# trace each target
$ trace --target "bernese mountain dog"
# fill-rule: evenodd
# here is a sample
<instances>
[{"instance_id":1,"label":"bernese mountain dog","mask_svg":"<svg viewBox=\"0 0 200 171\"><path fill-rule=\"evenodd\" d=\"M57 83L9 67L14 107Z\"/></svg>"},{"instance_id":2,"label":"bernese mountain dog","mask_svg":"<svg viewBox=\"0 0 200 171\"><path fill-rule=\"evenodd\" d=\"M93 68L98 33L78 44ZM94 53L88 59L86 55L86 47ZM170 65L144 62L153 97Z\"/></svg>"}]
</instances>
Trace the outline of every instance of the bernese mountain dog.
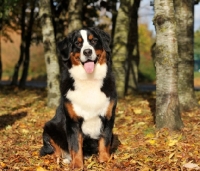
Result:
<instances>
[{"instance_id":1,"label":"bernese mountain dog","mask_svg":"<svg viewBox=\"0 0 200 171\"><path fill-rule=\"evenodd\" d=\"M110 36L103 31L95 27L77 30L68 35L65 39L58 43L58 50L60 54L62 66L61 73L61 99L55 115L52 119L45 124L43 134L43 146L40 151L40 155L43 156L47 154L55 154L57 158L57 162L59 162L59 158L63 158L63 162L71 163L71 168L83 168L83 156L97 151L99 162L105 162L109 160L110 156L110 149L113 135L112 131L115 117L115 111L117 100L117 95L115 87L115 82L112 71L111 50L109 46L110 40Z\"/></svg>"}]
</instances>

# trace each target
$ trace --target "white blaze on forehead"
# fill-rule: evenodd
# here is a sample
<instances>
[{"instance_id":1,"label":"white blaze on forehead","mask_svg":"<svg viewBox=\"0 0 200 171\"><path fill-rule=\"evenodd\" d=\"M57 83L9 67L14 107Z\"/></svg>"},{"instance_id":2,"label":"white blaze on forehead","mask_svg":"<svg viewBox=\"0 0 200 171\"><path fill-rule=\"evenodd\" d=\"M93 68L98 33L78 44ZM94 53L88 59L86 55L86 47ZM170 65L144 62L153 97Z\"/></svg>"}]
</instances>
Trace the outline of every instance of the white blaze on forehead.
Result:
<instances>
[{"instance_id":1,"label":"white blaze on forehead","mask_svg":"<svg viewBox=\"0 0 200 171\"><path fill-rule=\"evenodd\" d=\"M85 46L89 45L88 39L87 36L87 31L85 30L81 30L80 33L82 37L83 41L83 46Z\"/></svg>"},{"instance_id":2,"label":"white blaze on forehead","mask_svg":"<svg viewBox=\"0 0 200 171\"><path fill-rule=\"evenodd\" d=\"M87 58L83 53L84 50L87 49L91 49L92 51L92 53L90 57L90 60L94 61L95 60L97 55L96 54L94 47L89 44L88 37L88 32L85 30L80 30L80 33L82 37L83 41L83 45L81 49L81 54L80 59L82 62L86 62L88 60L88 56Z\"/></svg>"}]
</instances>

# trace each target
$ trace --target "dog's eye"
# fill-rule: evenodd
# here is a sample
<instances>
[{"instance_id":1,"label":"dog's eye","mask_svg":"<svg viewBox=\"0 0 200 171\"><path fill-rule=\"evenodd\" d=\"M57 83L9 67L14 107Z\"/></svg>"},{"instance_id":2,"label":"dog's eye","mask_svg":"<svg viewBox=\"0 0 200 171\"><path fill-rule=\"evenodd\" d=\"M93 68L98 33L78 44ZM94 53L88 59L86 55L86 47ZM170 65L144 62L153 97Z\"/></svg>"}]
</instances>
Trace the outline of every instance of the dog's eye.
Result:
<instances>
[{"instance_id":1,"label":"dog's eye","mask_svg":"<svg viewBox=\"0 0 200 171\"><path fill-rule=\"evenodd\" d=\"M75 45L79 47L81 47L82 46L82 42L75 42Z\"/></svg>"},{"instance_id":2,"label":"dog's eye","mask_svg":"<svg viewBox=\"0 0 200 171\"><path fill-rule=\"evenodd\" d=\"M98 40L98 39L95 38L91 40L91 44L96 44Z\"/></svg>"}]
</instances>

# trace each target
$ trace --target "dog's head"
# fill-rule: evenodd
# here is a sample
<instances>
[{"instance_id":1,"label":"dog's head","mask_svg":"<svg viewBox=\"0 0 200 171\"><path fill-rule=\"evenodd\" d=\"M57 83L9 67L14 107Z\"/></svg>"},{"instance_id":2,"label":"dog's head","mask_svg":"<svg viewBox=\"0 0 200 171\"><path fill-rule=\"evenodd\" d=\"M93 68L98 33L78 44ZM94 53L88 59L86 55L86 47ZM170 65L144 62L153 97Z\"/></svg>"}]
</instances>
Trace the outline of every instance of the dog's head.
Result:
<instances>
[{"instance_id":1,"label":"dog's head","mask_svg":"<svg viewBox=\"0 0 200 171\"><path fill-rule=\"evenodd\" d=\"M58 51L59 51L62 58L63 63L67 64L68 68L77 67L81 70L82 67L82 73L84 70L86 74L91 74L94 72L97 65L102 65L109 62L111 60L110 57L110 53L111 51L109 45L110 41L110 37L108 34L101 30L97 28L93 27L85 29L77 30L68 35L65 39L58 43Z\"/></svg>"}]
</instances>

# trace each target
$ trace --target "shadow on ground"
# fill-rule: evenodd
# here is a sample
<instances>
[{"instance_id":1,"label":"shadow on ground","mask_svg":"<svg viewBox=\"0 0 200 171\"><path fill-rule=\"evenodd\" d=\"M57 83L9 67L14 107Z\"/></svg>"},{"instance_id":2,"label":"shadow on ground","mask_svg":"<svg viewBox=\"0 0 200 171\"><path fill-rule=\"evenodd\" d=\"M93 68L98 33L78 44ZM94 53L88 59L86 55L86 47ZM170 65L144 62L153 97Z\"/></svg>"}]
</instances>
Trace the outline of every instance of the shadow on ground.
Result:
<instances>
[{"instance_id":1,"label":"shadow on ground","mask_svg":"<svg viewBox=\"0 0 200 171\"><path fill-rule=\"evenodd\" d=\"M27 116L27 112L21 112L19 113L11 115L13 114L5 114L0 116L0 130L4 129L5 128L10 125L13 125L16 121L21 119Z\"/></svg>"}]
</instances>

